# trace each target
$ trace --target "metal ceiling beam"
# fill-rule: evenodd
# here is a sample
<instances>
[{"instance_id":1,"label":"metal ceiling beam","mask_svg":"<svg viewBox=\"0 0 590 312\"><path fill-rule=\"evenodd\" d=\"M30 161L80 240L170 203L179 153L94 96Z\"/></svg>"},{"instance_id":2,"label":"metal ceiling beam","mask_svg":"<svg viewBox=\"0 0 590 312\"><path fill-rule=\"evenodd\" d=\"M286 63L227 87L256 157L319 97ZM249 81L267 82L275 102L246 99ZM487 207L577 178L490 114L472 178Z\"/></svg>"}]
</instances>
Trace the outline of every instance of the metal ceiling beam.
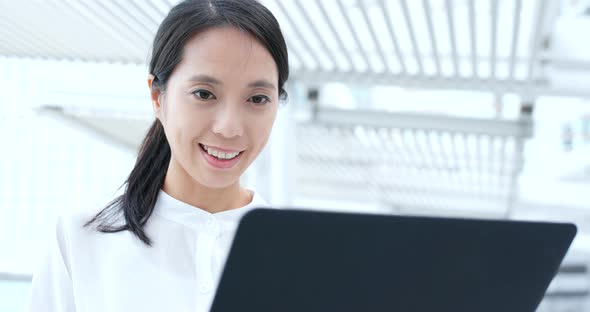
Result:
<instances>
[{"instance_id":1,"label":"metal ceiling beam","mask_svg":"<svg viewBox=\"0 0 590 312\"><path fill-rule=\"evenodd\" d=\"M164 16L162 16L162 19L157 19L155 18L145 10L145 8L139 6L136 2L137 1L130 0L132 1L125 2L128 4L136 10L145 20L149 21L150 24L145 24L145 26L156 31ZM149 7L153 8L153 4L149 1L144 1L146 2L142 2L142 4L148 4ZM157 9L156 12L158 12Z\"/></svg>"},{"instance_id":2,"label":"metal ceiling beam","mask_svg":"<svg viewBox=\"0 0 590 312\"><path fill-rule=\"evenodd\" d=\"M543 35L543 22L545 21L547 4L547 0L538 0L537 5L537 9L536 14L537 18L532 21L534 21L533 30L533 36L531 42L530 55L528 64L527 69L527 74L526 79L529 85L532 85L535 78L534 76L536 73L536 68L538 65L537 60L539 55L539 51L542 47Z\"/></svg>"},{"instance_id":3,"label":"metal ceiling beam","mask_svg":"<svg viewBox=\"0 0 590 312\"><path fill-rule=\"evenodd\" d=\"M144 3L149 7L157 14L158 14L160 21L164 19L167 13L155 5L153 1L143 1L142 4ZM159 22L158 23L159 25Z\"/></svg>"},{"instance_id":4,"label":"metal ceiling beam","mask_svg":"<svg viewBox=\"0 0 590 312\"><path fill-rule=\"evenodd\" d=\"M290 24L293 31L296 37L296 40L302 44L304 48L311 56L317 68L316 70L325 70L325 66L323 66L321 59L317 51L313 49L306 38L302 33L298 26L291 17L288 9L284 5L283 1L276 1L277 7L282 13L285 17L287 22ZM304 65L306 63L303 59L303 53L297 53L302 55L301 56ZM322 40L319 37L318 40Z\"/></svg>"},{"instance_id":5,"label":"metal ceiling beam","mask_svg":"<svg viewBox=\"0 0 590 312\"><path fill-rule=\"evenodd\" d=\"M32 275L28 274L20 274L5 272L0 272L0 281L10 281L27 282L31 282L32 280Z\"/></svg>"},{"instance_id":6,"label":"metal ceiling beam","mask_svg":"<svg viewBox=\"0 0 590 312\"><path fill-rule=\"evenodd\" d=\"M439 177L434 174L422 174L422 183L407 184L393 183L386 183L392 179L390 178L370 176L365 179L353 179L343 180L341 176L328 175L325 170L310 170L305 166L299 166L297 177L297 181L300 185L304 184L313 189L313 186L321 185L334 186L341 191L351 189L366 189L370 181L376 182L378 191L384 195L391 194L402 194L419 197L428 197L435 198L438 203L447 199L463 199L472 202L484 201L489 202L495 202L498 207L498 212L504 212L505 206L505 202L507 195L502 196L498 196L490 192L482 192L474 184L458 185L454 185L453 188L445 188L438 185L429 185L428 182L432 181L430 177ZM357 198L368 200L371 195L365 192L365 198ZM396 177L402 179L407 177L398 174ZM346 167L342 167L342 171L348 171ZM444 180L448 185L449 179ZM322 164L323 168L326 164Z\"/></svg>"},{"instance_id":7,"label":"metal ceiling beam","mask_svg":"<svg viewBox=\"0 0 590 312\"><path fill-rule=\"evenodd\" d=\"M434 76L440 77L442 74L440 58L436 37L435 31L433 25L431 9L429 2L429 0L423 0L423 6L427 24L427 28L431 44L432 52L434 60L436 71L436 75Z\"/></svg>"},{"instance_id":8,"label":"metal ceiling beam","mask_svg":"<svg viewBox=\"0 0 590 312\"><path fill-rule=\"evenodd\" d=\"M125 33L130 41L134 41L140 44L137 46L142 46L149 45L151 40L151 36L141 29L137 29L130 21L135 21L134 18L129 19L129 14L125 10L115 10L108 6L116 1L108 0L104 0L102 1L97 1L93 3L104 12L106 12L111 19L113 21L117 23L122 26L124 30L133 32L133 34ZM90 8L91 4L89 3L84 4ZM125 14L127 16L122 16ZM139 39L141 41L136 41Z\"/></svg>"},{"instance_id":9,"label":"metal ceiling beam","mask_svg":"<svg viewBox=\"0 0 590 312\"><path fill-rule=\"evenodd\" d=\"M107 9L114 15L119 15L120 20L124 21L129 28L134 30L135 34L143 38L145 42L149 44L153 38L152 34L155 34L158 23L149 24L151 17L147 16L144 10L142 10L133 0L125 1L116 0L108 2L112 4L116 8L115 10ZM133 9L134 9L144 17L144 19L139 18L130 12L128 7L124 7L130 4ZM134 26L130 23L127 20L133 21L136 25ZM139 28L135 27L136 26L139 26ZM123 12L125 13L123 17Z\"/></svg>"},{"instance_id":10,"label":"metal ceiling beam","mask_svg":"<svg viewBox=\"0 0 590 312\"><path fill-rule=\"evenodd\" d=\"M60 54L60 47L57 46L52 42L40 37L35 29L30 29L31 25L26 23L19 23L18 19L25 19L20 14L16 16L3 16L0 20L4 25L5 29L12 29L8 33L15 37L19 37L20 34L23 38L16 39L20 42L26 42L36 47L37 54L40 57L59 57L64 54Z\"/></svg>"},{"instance_id":11,"label":"metal ceiling beam","mask_svg":"<svg viewBox=\"0 0 590 312\"><path fill-rule=\"evenodd\" d=\"M112 25L104 21L99 19L95 14L91 7L90 7L84 2L72 1L67 3L67 7L74 13L78 15L84 16L86 20L96 27L102 29L105 33L109 34L109 37L113 39L119 43L123 47L129 51L128 55L122 59L124 63L125 62L135 62L138 58L137 50L137 46L132 44L135 40L135 38L128 38L125 36Z\"/></svg>"},{"instance_id":12,"label":"metal ceiling beam","mask_svg":"<svg viewBox=\"0 0 590 312\"><path fill-rule=\"evenodd\" d=\"M400 75L398 76L403 76L407 75L407 69L405 61L401 51L398 39L396 33L395 29L392 23L392 19L385 4L384 4L383 0L378 0L377 3L379 7L379 10L383 16L385 20L385 25L387 30L390 35L395 53L400 67L400 72L396 74Z\"/></svg>"},{"instance_id":13,"label":"metal ceiling beam","mask_svg":"<svg viewBox=\"0 0 590 312\"><path fill-rule=\"evenodd\" d=\"M345 23L352 36L355 46L358 50L361 57L366 64L368 69L371 70L373 66L372 65L368 56L363 46L356 30L354 30L358 27L354 27L348 12L347 7L346 9L342 3L342 0L336 0L338 11L343 15Z\"/></svg>"},{"instance_id":14,"label":"metal ceiling beam","mask_svg":"<svg viewBox=\"0 0 590 312\"><path fill-rule=\"evenodd\" d=\"M342 52L346 60L350 66L350 72L355 71L355 64L350 55L347 51L346 47L335 26L333 22L330 18L328 13L322 4L326 1L320 1L316 2L316 3L323 18L326 22L328 26L330 33L333 34L335 40L338 46L338 50Z\"/></svg>"},{"instance_id":15,"label":"metal ceiling beam","mask_svg":"<svg viewBox=\"0 0 590 312\"><path fill-rule=\"evenodd\" d=\"M509 80L514 82L515 78L515 66L517 55L518 43L520 35L520 30L522 7L522 0L514 0L514 13L512 38L511 45L511 49L509 63Z\"/></svg>"},{"instance_id":16,"label":"metal ceiling beam","mask_svg":"<svg viewBox=\"0 0 590 312\"><path fill-rule=\"evenodd\" d=\"M386 57L380 42L377 37L377 30L375 24L370 21L373 20L369 17L368 10L367 6L365 1L357 1L357 2L361 9L364 18L369 27L369 32L372 40L374 44L380 60L384 67L384 72L389 72L389 65Z\"/></svg>"},{"instance_id":17,"label":"metal ceiling beam","mask_svg":"<svg viewBox=\"0 0 590 312\"><path fill-rule=\"evenodd\" d=\"M415 32L407 4L407 0L400 0L400 4L402 9L403 14L405 23L409 33L411 42L412 48L418 69L416 75L423 76L424 74L424 70L423 63L419 48L416 40L416 36Z\"/></svg>"},{"instance_id":18,"label":"metal ceiling beam","mask_svg":"<svg viewBox=\"0 0 590 312\"><path fill-rule=\"evenodd\" d=\"M489 92L493 91L499 93L512 93L522 97L556 96L590 98L590 89L577 87L565 88L563 86L553 87L548 80L538 80L531 86L529 83L522 81L475 79L468 77L458 77L453 79L430 77L427 82L419 77L415 77L392 74L383 74L351 72L344 72L340 73L316 71L302 69L292 72L290 80L304 81L311 85L321 85L329 82L352 83L356 86L393 85L406 88L422 89L427 90L455 90L475 92Z\"/></svg>"},{"instance_id":19,"label":"metal ceiling beam","mask_svg":"<svg viewBox=\"0 0 590 312\"><path fill-rule=\"evenodd\" d=\"M388 113L380 111L365 111L357 110L351 111L336 109L321 108L317 113L316 119L319 123L355 126L364 125L374 127L391 127L443 131L463 133L474 135L509 136L516 136L527 138L532 136L532 122L528 120L519 120L513 121L509 120L485 119L444 116L444 124L441 123L441 116L437 115L414 114L400 113Z\"/></svg>"},{"instance_id":20,"label":"metal ceiling beam","mask_svg":"<svg viewBox=\"0 0 590 312\"><path fill-rule=\"evenodd\" d=\"M52 33L48 27L37 28L37 32L35 35L42 38L50 38L51 43L61 55L65 55L70 54L79 55L78 59L85 61L89 61L94 58L93 53L85 46L80 46L72 45L67 38L56 36ZM36 4L34 4L28 1L25 1L21 4L25 6L28 12L42 12L47 17L53 20L58 20L63 17L57 15L55 10L48 9L43 7L48 5L47 2ZM56 23L54 27L61 27L60 31L63 31L65 26L66 27L70 25L61 25L60 23ZM40 40L40 42L46 43L48 40ZM37 22L36 19L33 23Z\"/></svg>"},{"instance_id":21,"label":"metal ceiling beam","mask_svg":"<svg viewBox=\"0 0 590 312\"><path fill-rule=\"evenodd\" d=\"M54 14L62 19L72 19L72 23L75 23L79 25L84 25L88 23L88 19L78 13L70 8L66 1L55 0L51 1L52 8L58 8L59 14ZM87 32L86 36L93 38L95 44L100 45L102 49L108 50L108 54L113 56L107 61L115 62L119 59L124 59L127 57L122 49L118 49L107 41L101 35L89 34ZM105 61L105 57L101 55L101 52L93 48L88 48L87 50L93 51L88 54L90 59L93 61Z\"/></svg>"},{"instance_id":22,"label":"metal ceiling beam","mask_svg":"<svg viewBox=\"0 0 590 312\"><path fill-rule=\"evenodd\" d=\"M490 27L491 31L490 42L490 79L497 79L496 75L497 61L497 49L498 19L498 9L499 1L491 1L491 23Z\"/></svg>"},{"instance_id":23,"label":"metal ceiling beam","mask_svg":"<svg viewBox=\"0 0 590 312\"><path fill-rule=\"evenodd\" d=\"M51 117L84 132L89 133L103 139L113 146L116 146L133 154L137 152L139 141L135 140L131 140L127 137L123 137L113 131L113 124L118 123L127 127L128 129L135 130L135 123L142 129L141 133L145 132L149 125L149 121L136 120L132 126L131 121L124 118L117 118L114 116L109 116L105 118L95 116L79 116L58 106L43 106L36 109L35 111L40 114ZM105 123L105 119L110 123Z\"/></svg>"},{"instance_id":24,"label":"metal ceiling beam","mask_svg":"<svg viewBox=\"0 0 590 312\"><path fill-rule=\"evenodd\" d=\"M323 52L328 53L329 61L332 62L334 67L331 71L337 71L339 67L337 60L338 59L336 55L333 50L329 48L324 40L322 40L322 37L317 28L317 26L313 21L308 12L308 10L303 9L303 4L301 0L296 0L295 4L299 11L302 15L305 21L309 26L311 30L313 35L317 40Z\"/></svg>"},{"instance_id":25,"label":"metal ceiling beam","mask_svg":"<svg viewBox=\"0 0 590 312\"><path fill-rule=\"evenodd\" d=\"M456 32L455 28L454 9L453 0L446 0L445 3L449 30L449 34L450 38L452 59L453 59L454 76L457 77L460 75L458 59L457 53Z\"/></svg>"},{"instance_id":26,"label":"metal ceiling beam","mask_svg":"<svg viewBox=\"0 0 590 312\"><path fill-rule=\"evenodd\" d=\"M19 57L23 57L44 58L42 55L45 55L45 58L51 57L47 55L45 50L44 52L43 46L39 46L37 42L27 41L16 34L19 32L13 30L4 20L0 19L0 34L2 35L0 39L6 44L2 45L11 52L8 52L13 54L9 56Z\"/></svg>"},{"instance_id":27,"label":"metal ceiling beam","mask_svg":"<svg viewBox=\"0 0 590 312\"><path fill-rule=\"evenodd\" d=\"M471 54L472 76L474 78L479 78L478 59L477 40L476 33L477 29L475 21L476 12L475 9L475 0L468 0L468 14L470 29L469 33L470 33Z\"/></svg>"}]
</instances>

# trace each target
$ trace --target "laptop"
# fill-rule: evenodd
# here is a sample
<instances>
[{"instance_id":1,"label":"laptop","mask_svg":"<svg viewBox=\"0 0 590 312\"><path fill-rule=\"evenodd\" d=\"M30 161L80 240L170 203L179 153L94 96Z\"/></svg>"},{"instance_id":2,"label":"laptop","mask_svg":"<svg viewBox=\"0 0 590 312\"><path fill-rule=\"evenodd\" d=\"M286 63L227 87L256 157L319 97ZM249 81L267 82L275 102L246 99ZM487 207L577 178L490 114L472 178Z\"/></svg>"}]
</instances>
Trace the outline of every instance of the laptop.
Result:
<instances>
[{"instance_id":1,"label":"laptop","mask_svg":"<svg viewBox=\"0 0 590 312\"><path fill-rule=\"evenodd\" d=\"M535 311L576 234L577 228L572 224L402 216L393 216L278 209L255 209L245 215L240 222L211 307L211 312L243 311L270 312L384 311L409 312L530 312Z\"/></svg>"}]
</instances>

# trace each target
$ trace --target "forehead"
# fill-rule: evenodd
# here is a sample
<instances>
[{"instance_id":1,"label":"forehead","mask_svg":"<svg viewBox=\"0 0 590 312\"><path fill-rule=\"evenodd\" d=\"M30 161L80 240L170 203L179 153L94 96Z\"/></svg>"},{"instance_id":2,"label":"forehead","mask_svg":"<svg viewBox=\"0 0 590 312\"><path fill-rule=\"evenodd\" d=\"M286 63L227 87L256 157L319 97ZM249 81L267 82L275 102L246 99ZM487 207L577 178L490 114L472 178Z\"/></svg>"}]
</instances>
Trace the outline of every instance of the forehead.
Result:
<instances>
[{"instance_id":1,"label":"forehead","mask_svg":"<svg viewBox=\"0 0 590 312\"><path fill-rule=\"evenodd\" d=\"M248 81L260 79L266 79L274 83L278 83L278 73L276 64L270 53L258 40L248 33L233 27L226 26L208 29L192 37L184 47L183 58L177 69L179 76L206 74L223 81Z\"/></svg>"}]
</instances>

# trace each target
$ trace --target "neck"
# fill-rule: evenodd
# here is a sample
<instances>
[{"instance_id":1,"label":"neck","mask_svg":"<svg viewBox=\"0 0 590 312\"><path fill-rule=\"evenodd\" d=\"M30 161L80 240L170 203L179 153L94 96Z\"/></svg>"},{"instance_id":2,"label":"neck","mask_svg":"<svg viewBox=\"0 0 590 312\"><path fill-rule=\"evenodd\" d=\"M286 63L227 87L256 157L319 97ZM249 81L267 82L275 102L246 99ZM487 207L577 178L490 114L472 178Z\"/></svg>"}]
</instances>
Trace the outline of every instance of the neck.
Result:
<instances>
[{"instance_id":1,"label":"neck","mask_svg":"<svg viewBox=\"0 0 590 312\"><path fill-rule=\"evenodd\" d=\"M211 188L203 185L194 180L186 171L179 166L173 164L177 163L171 159L162 189L169 195L181 201L209 212L214 213L237 208L242 207L251 202L252 198L250 192L240 186L239 181L226 187L220 188Z\"/></svg>"}]
</instances>

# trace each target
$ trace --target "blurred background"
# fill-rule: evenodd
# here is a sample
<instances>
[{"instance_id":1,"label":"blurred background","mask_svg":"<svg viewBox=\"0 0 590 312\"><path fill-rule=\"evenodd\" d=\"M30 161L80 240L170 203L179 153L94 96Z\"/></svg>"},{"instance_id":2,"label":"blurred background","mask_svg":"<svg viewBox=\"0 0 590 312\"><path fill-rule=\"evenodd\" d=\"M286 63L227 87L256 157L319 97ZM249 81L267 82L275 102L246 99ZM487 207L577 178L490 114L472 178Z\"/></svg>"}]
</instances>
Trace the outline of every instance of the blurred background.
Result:
<instances>
[{"instance_id":1,"label":"blurred background","mask_svg":"<svg viewBox=\"0 0 590 312\"><path fill-rule=\"evenodd\" d=\"M280 109L269 145L243 177L243 184L260 192L270 203L277 206L390 214L575 222L580 231L538 311L590 311L590 200L590 42L586 33L590 28L590 0L263 0L281 24L288 43L292 74L287 86L291 101ZM176 0L0 0L0 311L22 311L27 300L31 276L46 247L56 215L102 207L115 196L133 166L139 144L153 118L146 80L151 40L159 24Z\"/></svg>"}]
</instances>

